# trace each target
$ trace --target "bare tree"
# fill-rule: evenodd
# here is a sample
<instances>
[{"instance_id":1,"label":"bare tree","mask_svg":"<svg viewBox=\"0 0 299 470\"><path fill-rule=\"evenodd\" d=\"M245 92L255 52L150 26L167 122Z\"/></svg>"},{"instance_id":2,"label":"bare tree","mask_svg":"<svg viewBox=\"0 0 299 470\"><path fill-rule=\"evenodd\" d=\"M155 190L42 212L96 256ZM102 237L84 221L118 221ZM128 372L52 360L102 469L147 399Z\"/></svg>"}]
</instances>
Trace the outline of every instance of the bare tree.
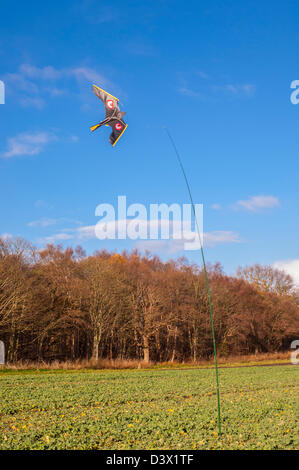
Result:
<instances>
[{"instance_id":1,"label":"bare tree","mask_svg":"<svg viewBox=\"0 0 299 470\"><path fill-rule=\"evenodd\" d=\"M241 278L250 283L255 287L262 292L273 292L279 295L291 294L294 287L294 284L291 276L287 274L283 271L276 269L269 265L262 266L258 264L252 265L254 266L239 267L237 271L237 277Z\"/></svg>"}]
</instances>

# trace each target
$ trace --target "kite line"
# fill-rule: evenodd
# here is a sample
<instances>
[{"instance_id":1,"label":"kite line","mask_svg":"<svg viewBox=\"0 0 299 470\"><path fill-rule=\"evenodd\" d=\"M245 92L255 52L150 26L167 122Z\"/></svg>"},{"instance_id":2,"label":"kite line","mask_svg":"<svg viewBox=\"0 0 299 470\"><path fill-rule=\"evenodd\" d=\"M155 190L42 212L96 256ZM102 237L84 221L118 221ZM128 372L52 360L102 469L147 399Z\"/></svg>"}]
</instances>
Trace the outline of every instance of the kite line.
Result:
<instances>
[{"instance_id":1,"label":"kite line","mask_svg":"<svg viewBox=\"0 0 299 470\"><path fill-rule=\"evenodd\" d=\"M220 402L219 381L218 372L217 357L215 336L211 297L208 277L202 242L200 232L194 204L190 187L178 150L172 137L168 129L165 126L165 130L173 147L188 190L190 200L195 220L196 227L199 240L200 244L200 248L205 277L207 293L208 299L211 324L213 343L215 366L216 379L217 397L218 419L218 432L221 436L221 409Z\"/></svg>"}]
</instances>

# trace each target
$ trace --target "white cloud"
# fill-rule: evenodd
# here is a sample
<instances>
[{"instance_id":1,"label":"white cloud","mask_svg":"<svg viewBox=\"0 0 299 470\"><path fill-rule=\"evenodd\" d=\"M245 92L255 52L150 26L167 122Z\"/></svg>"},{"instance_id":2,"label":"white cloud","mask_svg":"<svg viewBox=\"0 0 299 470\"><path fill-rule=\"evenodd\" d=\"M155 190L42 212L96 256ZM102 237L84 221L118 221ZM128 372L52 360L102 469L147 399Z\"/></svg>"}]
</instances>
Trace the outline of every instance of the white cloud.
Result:
<instances>
[{"instance_id":1,"label":"white cloud","mask_svg":"<svg viewBox=\"0 0 299 470\"><path fill-rule=\"evenodd\" d=\"M43 99L39 97L30 97L26 96L28 97L21 97L20 100L20 104L25 107L33 107L38 109L42 109L44 107L45 103L44 99Z\"/></svg>"},{"instance_id":2,"label":"white cloud","mask_svg":"<svg viewBox=\"0 0 299 470\"><path fill-rule=\"evenodd\" d=\"M273 196L260 195L258 196L251 196L246 200L240 200L236 203L235 207L241 207L244 209L249 210L247 211L257 212L262 209L267 209L281 206L278 198Z\"/></svg>"},{"instance_id":3,"label":"white cloud","mask_svg":"<svg viewBox=\"0 0 299 470\"><path fill-rule=\"evenodd\" d=\"M242 93L248 95L252 95L255 91L255 86L251 84L238 85L234 85L230 84L228 85L226 85L225 89L230 92L234 94Z\"/></svg>"},{"instance_id":4,"label":"white cloud","mask_svg":"<svg viewBox=\"0 0 299 470\"><path fill-rule=\"evenodd\" d=\"M44 218L41 219L29 222L27 225L31 227L47 227L53 225L55 225L57 221L56 219Z\"/></svg>"},{"instance_id":5,"label":"white cloud","mask_svg":"<svg viewBox=\"0 0 299 470\"><path fill-rule=\"evenodd\" d=\"M40 87L35 83L31 80L24 76L19 72L17 73L9 73L4 76L5 82L7 86L7 93L16 96L20 104L25 107L30 106L35 107L39 109L43 106L43 100L40 96Z\"/></svg>"},{"instance_id":6,"label":"white cloud","mask_svg":"<svg viewBox=\"0 0 299 470\"><path fill-rule=\"evenodd\" d=\"M285 271L288 274L292 277L295 283L299 286L299 259L290 259L292 260L278 261L273 264L274 268Z\"/></svg>"},{"instance_id":7,"label":"white cloud","mask_svg":"<svg viewBox=\"0 0 299 470\"><path fill-rule=\"evenodd\" d=\"M79 68L74 68L66 69L62 72L67 76L75 77L77 81L84 80L95 82L101 84L109 84L110 82L103 76L97 72L93 69L86 67L77 67Z\"/></svg>"},{"instance_id":8,"label":"white cloud","mask_svg":"<svg viewBox=\"0 0 299 470\"><path fill-rule=\"evenodd\" d=\"M225 92L235 96L240 96L244 95L246 96L250 96L254 95L256 87L252 84L246 83L248 84L229 84L217 86L212 87L214 91L216 91Z\"/></svg>"},{"instance_id":9,"label":"white cloud","mask_svg":"<svg viewBox=\"0 0 299 470\"><path fill-rule=\"evenodd\" d=\"M61 89L55 87L49 88L45 88L45 91L51 94L51 96L56 97L66 95L68 92L68 90L60 88Z\"/></svg>"},{"instance_id":10,"label":"white cloud","mask_svg":"<svg viewBox=\"0 0 299 470\"><path fill-rule=\"evenodd\" d=\"M221 205L217 203L215 203L211 205L211 208L214 210L220 210L221 209Z\"/></svg>"},{"instance_id":11,"label":"white cloud","mask_svg":"<svg viewBox=\"0 0 299 470\"><path fill-rule=\"evenodd\" d=\"M176 254L180 252L185 250L185 239L177 240L171 239L169 240L139 240L135 243L134 247L140 250L147 250L155 252L166 253L171 255ZM204 241L203 246L214 247L218 244L229 243L238 243L241 241L238 234L233 232L227 231L216 231L208 233L204 233L203 240ZM195 244L194 242L194 249L200 250L200 243Z\"/></svg>"},{"instance_id":12,"label":"white cloud","mask_svg":"<svg viewBox=\"0 0 299 470\"><path fill-rule=\"evenodd\" d=\"M31 106L40 109L44 106L49 97L59 97L69 93L78 97L80 97L83 88L85 91L87 82L97 83L105 87L108 87L118 93L120 91L109 80L93 68L84 66L78 67L72 67L57 69L52 66L39 67L29 64L21 64L17 72L6 74L4 78L7 85L8 93L14 95L22 106Z\"/></svg>"},{"instance_id":13,"label":"white cloud","mask_svg":"<svg viewBox=\"0 0 299 470\"><path fill-rule=\"evenodd\" d=\"M26 77L29 79L38 79L46 81L56 81L63 78L72 77L79 81L80 80L85 79L90 81L107 82L107 79L93 69L88 67L72 67L68 68L56 69L52 66L48 66L41 68L27 64L22 64L19 69L21 76Z\"/></svg>"},{"instance_id":14,"label":"white cloud","mask_svg":"<svg viewBox=\"0 0 299 470\"><path fill-rule=\"evenodd\" d=\"M86 226L80 227L76 229L75 233L80 240L97 238L96 237L95 230L95 225L90 225L92 226Z\"/></svg>"},{"instance_id":15,"label":"white cloud","mask_svg":"<svg viewBox=\"0 0 299 470\"><path fill-rule=\"evenodd\" d=\"M238 234L231 231L211 231L203 234L203 246L214 248L217 244L237 243L242 242ZM185 249L185 245L186 239L182 239L178 240L171 239L169 240L150 240L144 242L146 246L149 247L149 245L152 249L159 248L168 252L171 253L182 251ZM195 241L190 244L193 245L192 249L200 250L200 242L196 243ZM139 247L143 242L139 241Z\"/></svg>"},{"instance_id":16,"label":"white cloud","mask_svg":"<svg viewBox=\"0 0 299 470\"><path fill-rule=\"evenodd\" d=\"M178 91L179 91L179 93L186 96L199 98L204 99L206 99L205 98L204 94L201 93L193 90L189 88L185 87L181 87Z\"/></svg>"},{"instance_id":17,"label":"white cloud","mask_svg":"<svg viewBox=\"0 0 299 470\"><path fill-rule=\"evenodd\" d=\"M129 53L130 54L138 56L152 56L156 55L155 51L152 45L148 43L146 43L141 39L137 40L135 40L131 42L126 43L124 46L125 51Z\"/></svg>"},{"instance_id":18,"label":"white cloud","mask_svg":"<svg viewBox=\"0 0 299 470\"><path fill-rule=\"evenodd\" d=\"M241 241L239 234L231 231L213 231L204 234L204 244L210 247L213 247L218 244L229 243L240 243Z\"/></svg>"},{"instance_id":19,"label":"white cloud","mask_svg":"<svg viewBox=\"0 0 299 470\"><path fill-rule=\"evenodd\" d=\"M72 228L65 228L61 231L45 237L39 237L38 242L41 243L54 243L57 241L69 240L73 239L82 241L83 240L96 239L95 228L95 224L90 226L83 226ZM82 222L70 219L66 219L60 218L62 219L48 219L54 223L48 224L49 225L53 225L64 220L65 221L72 222L76 224L80 224ZM42 226L44 227L48 225L40 225L40 221L35 221L30 223L32 227L33 226Z\"/></svg>"},{"instance_id":20,"label":"white cloud","mask_svg":"<svg viewBox=\"0 0 299 470\"><path fill-rule=\"evenodd\" d=\"M6 74L5 78L5 82L11 87L13 91L17 92L17 91L25 93L33 94L37 94L39 91L39 87L34 83L26 78L20 73L19 72L17 73L10 73Z\"/></svg>"},{"instance_id":21,"label":"white cloud","mask_svg":"<svg viewBox=\"0 0 299 470\"><path fill-rule=\"evenodd\" d=\"M184 250L184 242L180 240L175 240L139 240L134 244L134 248L135 248L141 251L145 251L147 250L154 253L162 253L172 255L176 254Z\"/></svg>"},{"instance_id":22,"label":"white cloud","mask_svg":"<svg viewBox=\"0 0 299 470\"><path fill-rule=\"evenodd\" d=\"M0 238L4 239L2 240L7 240L13 238L13 236L9 233L2 233L0 236Z\"/></svg>"},{"instance_id":23,"label":"white cloud","mask_svg":"<svg viewBox=\"0 0 299 470\"><path fill-rule=\"evenodd\" d=\"M235 84L215 85L211 84L211 81L207 75L203 73L197 72L200 77L206 79L203 83L202 79L197 86L201 88L198 90L196 90L187 86L183 86L177 90L181 95L197 98L205 101L208 100L215 100L216 94L218 95L225 96L237 99L240 99L244 97L250 97L254 95L255 91L255 86L252 84Z\"/></svg>"},{"instance_id":24,"label":"white cloud","mask_svg":"<svg viewBox=\"0 0 299 470\"><path fill-rule=\"evenodd\" d=\"M185 230L183 239L181 235L180 224L176 226L176 221L160 220L134 220L138 225L137 231L145 234L145 239L136 238L134 242L134 246L143 249L157 250L169 253L177 253L185 249L186 242L190 244L191 249L200 249L200 244L196 242L197 235L192 231ZM131 232L134 233L132 226L133 219L125 219L101 224L77 227L75 228L66 228L60 232L39 240L48 243L63 240L68 240L72 239L81 241L86 240L97 239L97 233L109 233L111 237L114 233L117 240L117 232L121 224L126 227L131 226ZM204 233L203 238L204 245L210 247L214 247L219 244L236 243L240 243L241 241L239 234L231 231L211 231L213 232ZM160 230L169 226L170 239L150 239L150 230L159 227L159 236L161 236Z\"/></svg>"},{"instance_id":25,"label":"white cloud","mask_svg":"<svg viewBox=\"0 0 299 470\"><path fill-rule=\"evenodd\" d=\"M36 67L29 64L21 64L20 68L19 68L21 75L25 76L32 79L33 78L40 78L46 80L53 80L60 78L61 74L61 72L53 67L52 66L48 66L41 68Z\"/></svg>"},{"instance_id":26,"label":"white cloud","mask_svg":"<svg viewBox=\"0 0 299 470\"><path fill-rule=\"evenodd\" d=\"M205 79L208 78L208 74L204 73L206 72L201 71L197 71L197 75L201 76L200 77Z\"/></svg>"},{"instance_id":27,"label":"white cloud","mask_svg":"<svg viewBox=\"0 0 299 470\"><path fill-rule=\"evenodd\" d=\"M70 240L73 238L73 235L66 233L58 233L53 235L41 238L38 239L38 242L42 244L46 243L51 244L55 243L56 242Z\"/></svg>"},{"instance_id":28,"label":"white cloud","mask_svg":"<svg viewBox=\"0 0 299 470\"><path fill-rule=\"evenodd\" d=\"M53 206L45 201L43 200L36 200L34 204L36 208L41 208L49 210L49 209L53 209Z\"/></svg>"},{"instance_id":29,"label":"white cloud","mask_svg":"<svg viewBox=\"0 0 299 470\"><path fill-rule=\"evenodd\" d=\"M56 140L56 136L47 132L38 132L34 133L22 133L14 137L8 138L7 145L8 143L8 149L6 152L2 153L2 157L6 158L10 158L15 156L24 155L35 155L40 153L44 148L47 144L54 140Z\"/></svg>"},{"instance_id":30,"label":"white cloud","mask_svg":"<svg viewBox=\"0 0 299 470\"><path fill-rule=\"evenodd\" d=\"M80 17L80 20L84 19L93 24L100 24L114 22L124 19L126 17L126 13L125 9L117 8L117 6L111 4L107 5L103 5L103 2L92 2L89 0L82 0L79 2L73 2L74 4L73 8L77 13ZM91 3L93 4L91 9Z\"/></svg>"},{"instance_id":31,"label":"white cloud","mask_svg":"<svg viewBox=\"0 0 299 470\"><path fill-rule=\"evenodd\" d=\"M46 227L59 224L62 223L73 223L77 225L81 225L83 223L77 220L63 217L60 218L43 218L33 221L29 222L27 225L31 227Z\"/></svg>"}]
</instances>

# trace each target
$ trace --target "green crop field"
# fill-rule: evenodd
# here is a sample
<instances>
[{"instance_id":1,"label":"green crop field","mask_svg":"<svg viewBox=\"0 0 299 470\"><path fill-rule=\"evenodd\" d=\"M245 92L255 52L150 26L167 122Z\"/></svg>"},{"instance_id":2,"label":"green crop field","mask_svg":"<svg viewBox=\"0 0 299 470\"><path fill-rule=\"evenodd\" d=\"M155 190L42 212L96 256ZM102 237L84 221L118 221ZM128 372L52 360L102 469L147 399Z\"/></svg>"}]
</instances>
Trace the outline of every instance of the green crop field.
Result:
<instances>
[{"instance_id":1,"label":"green crop field","mask_svg":"<svg viewBox=\"0 0 299 470\"><path fill-rule=\"evenodd\" d=\"M293 366L275 367L249 367L221 369L220 376L223 428L223 434L220 438L217 433L217 410L214 371L206 369L178 370L83 371L0 372L0 449L293 449L298 448L298 387L299 367Z\"/></svg>"}]
</instances>

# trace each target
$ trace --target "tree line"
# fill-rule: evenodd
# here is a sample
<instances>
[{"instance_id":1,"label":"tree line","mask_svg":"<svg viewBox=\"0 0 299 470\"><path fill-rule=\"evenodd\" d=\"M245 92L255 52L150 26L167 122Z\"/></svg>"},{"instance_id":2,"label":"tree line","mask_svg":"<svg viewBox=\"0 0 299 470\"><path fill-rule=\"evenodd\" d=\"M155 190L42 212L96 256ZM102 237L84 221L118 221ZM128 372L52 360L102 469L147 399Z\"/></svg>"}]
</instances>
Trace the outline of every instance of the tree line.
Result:
<instances>
[{"instance_id":1,"label":"tree line","mask_svg":"<svg viewBox=\"0 0 299 470\"><path fill-rule=\"evenodd\" d=\"M203 270L197 265L188 263L185 258L163 262L157 256L143 255L138 252L109 253L103 249L87 256L81 247L64 249L60 246L48 245L43 250L37 250L28 242L22 239L0 238L0 339L6 344L6 361L42 361L114 358L150 361L196 361L202 358L209 358L213 353L208 301ZM235 277L226 275L219 264L208 266L217 348L219 355L246 354L282 351L288 349L292 340L299 335L299 307L298 296L290 276L269 266L256 265L238 269Z\"/></svg>"}]
</instances>

